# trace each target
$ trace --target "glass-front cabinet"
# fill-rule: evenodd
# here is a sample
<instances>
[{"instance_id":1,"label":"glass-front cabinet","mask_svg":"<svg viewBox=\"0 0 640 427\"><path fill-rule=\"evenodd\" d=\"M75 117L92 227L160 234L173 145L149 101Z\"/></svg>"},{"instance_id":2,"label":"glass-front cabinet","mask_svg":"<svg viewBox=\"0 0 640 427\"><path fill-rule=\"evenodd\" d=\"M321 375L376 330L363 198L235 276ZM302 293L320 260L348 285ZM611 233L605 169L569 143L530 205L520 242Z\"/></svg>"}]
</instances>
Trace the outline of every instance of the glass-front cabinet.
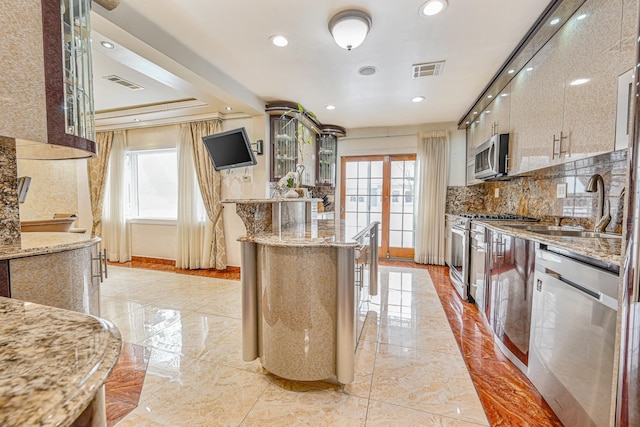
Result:
<instances>
[{"instance_id":1,"label":"glass-front cabinet","mask_svg":"<svg viewBox=\"0 0 640 427\"><path fill-rule=\"evenodd\" d=\"M300 173L302 185L308 187L335 187L336 175L337 147L338 137L345 136L345 130L339 126L321 124L315 119L315 115L303 109L300 105L286 102L267 105L266 110L270 114L271 144L271 166L270 179L273 183L278 181L289 172L295 172Z\"/></svg>"},{"instance_id":2,"label":"glass-front cabinet","mask_svg":"<svg viewBox=\"0 0 640 427\"><path fill-rule=\"evenodd\" d=\"M91 49L89 36L91 31L89 18L90 14L90 0L62 0L60 5L61 9L62 33L64 97L64 113L66 133L95 141Z\"/></svg>"},{"instance_id":3,"label":"glass-front cabinet","mask_svg":"<svg viewBox=\"0 0 640 427\"><path fill-rule=\"evenodd\" d=\"M317 136L317 185L322 186L328 186L335 187L336 171L337 145L337 136L333 134L322 134Z\"/></svg>"},{"instance_id":4,"label":"glass-front cabinet","mask_svg":"<svg viewBox=\"0 0 640 427\"><path fill-rule=\"evenodd\" d=\"M296 170L298 148L296 140L296 124L294 119L278 116L271 116L271 157L272 155L271 181L277 181L287 174L288 172Z\"/></svg>"}]
</instances>

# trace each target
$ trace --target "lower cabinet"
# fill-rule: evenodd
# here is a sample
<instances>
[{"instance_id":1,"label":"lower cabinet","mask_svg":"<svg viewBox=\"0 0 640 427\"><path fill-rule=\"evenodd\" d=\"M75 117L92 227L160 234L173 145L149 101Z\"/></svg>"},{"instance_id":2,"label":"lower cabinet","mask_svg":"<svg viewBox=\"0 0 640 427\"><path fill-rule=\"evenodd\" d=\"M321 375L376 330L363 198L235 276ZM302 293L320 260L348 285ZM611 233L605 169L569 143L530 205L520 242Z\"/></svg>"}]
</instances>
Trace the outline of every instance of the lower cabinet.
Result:
<instances>
[{"instance_id":1,"label":"lower cabinet","mask_svg":"<svg viewBox=\"0 0 640 427\"><path fill-rule=\"evenodd\" d=\"M8 267L10 279L10 294L12 298L84 313L96 316L100 316L100 291L99 287L102 275L100 251L97 243L86 247L59 252L12 259L8 260Z\"/></svg>"},{"instance_id":2,"label":"lower cabinet","mask_svg":"<svg viewBox=\"0 0 640 427\"><path fill-rule=\"evenodd\" d=\"M494 231L490 231L491 253L489 265L489 302L486 313L497 343L505 355L520 369L526 374L528 362L535 259L535 243L529 240L518 238Z\"/></svg>"}]
</instances>

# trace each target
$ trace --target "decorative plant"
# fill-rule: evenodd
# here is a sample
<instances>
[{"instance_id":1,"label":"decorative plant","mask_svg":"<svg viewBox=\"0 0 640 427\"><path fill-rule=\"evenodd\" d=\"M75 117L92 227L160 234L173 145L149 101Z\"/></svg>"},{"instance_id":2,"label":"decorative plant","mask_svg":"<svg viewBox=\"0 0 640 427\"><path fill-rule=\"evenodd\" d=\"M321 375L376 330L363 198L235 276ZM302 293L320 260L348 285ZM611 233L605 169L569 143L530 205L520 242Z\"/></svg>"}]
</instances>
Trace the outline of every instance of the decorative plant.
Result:
<instances>
[{"instance_id":1,"label":"decorative plant","mask_svg":"<svg viewBox=\"0 0 640 427\"><path fill-rule=\"evenodd\" d=\"M290 188L294 188L297 187L299 180L299 175L297 172L291 171L284 176L279 180L278 185L280 189Z\"/></svg>"}]
</instances>

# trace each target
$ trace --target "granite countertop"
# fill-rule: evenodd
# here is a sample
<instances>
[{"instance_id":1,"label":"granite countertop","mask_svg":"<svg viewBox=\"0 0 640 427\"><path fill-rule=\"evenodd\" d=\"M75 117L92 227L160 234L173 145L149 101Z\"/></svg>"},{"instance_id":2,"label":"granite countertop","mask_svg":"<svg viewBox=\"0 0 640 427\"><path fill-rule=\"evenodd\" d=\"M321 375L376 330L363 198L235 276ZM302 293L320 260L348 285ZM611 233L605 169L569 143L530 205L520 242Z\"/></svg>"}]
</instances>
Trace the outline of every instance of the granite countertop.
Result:
<instances>
[{"instance_id":1,"label":"granite countertop","mask_svg":"<svg viewBox=\"0 0 640 427\"><path fill-rule=\"evenodd\" d=\"M604 238L588 238L557 236L552 236L515 228L508 226L521 222L507 221L491 221L473 220L476 222L481 223L488 228L508 234L515 237L519 237L534 241L597 260L611 266L621 267L622 261L621 256L622 248L622 239Z\"/></svg>"},{"instance_id":2,"label":"granite countertop","mask_svg":"<svg viewBox=\"0 0 640 427\"><path fill-rule=\"evenodd\" d=\"M28 425L53 426L68 426L77 418L94 398L97 392L106 380L117 360L121 349L120 333L110 322L79 313L22 301L0 297L0 335L2 339L0 345L0 426L24 426Z\"/></svg>"},{"instance_id":3,"label":"granite countertop","mask_svg":"<svg viewBox=\"0 0 640 427\"><path fill-rule=\"evenodd\" d=\"M97 237L92 238L90 234L84 233L52 232L25 232L21 234L21 243L9 245L0 245L0 260L53 253L82 248L98 243L101 239Z\"/></svg>"},{"instance_id":4,"label":"granite countertop","mask_svg":"<svg viewBox=\"0 0 640 427\"><path fill-rule=\"evenodd\" d=\"M225 199L220 203L226 203L249 204L277 203L286 202L322 202L322 199L318 198L271 198L267 199Z\"/></svg>"},{"instance_id":5,"label":"granite countertop","mask_svg":"<svg viewBox=\"0 0 640 427\"><path fill-rule=\"evenodd\" d=\"M347 237L343 222L339 222L332 220L318 220L318 233L317 237L311 237L309 231L300 236L293 232L273 233L265 233L247 236L241 236L238 240L244 242L252 242L269 246L294 247L357 247L359 243L350 236Z\"/></svg>"}]
</instances>

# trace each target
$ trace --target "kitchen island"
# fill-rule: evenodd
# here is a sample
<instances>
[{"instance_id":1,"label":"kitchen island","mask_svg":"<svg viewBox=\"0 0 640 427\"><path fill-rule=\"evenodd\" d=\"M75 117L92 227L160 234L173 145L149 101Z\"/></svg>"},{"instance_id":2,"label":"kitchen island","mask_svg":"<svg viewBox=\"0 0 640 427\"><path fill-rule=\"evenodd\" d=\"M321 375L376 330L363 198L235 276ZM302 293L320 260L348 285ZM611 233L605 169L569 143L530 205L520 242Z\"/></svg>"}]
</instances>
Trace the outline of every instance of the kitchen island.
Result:
<instances>
[{"instance_id":1,"label":"kitchen island","mask_svg":"<svg viewBox=\"0 0 640 427\"><path fill-rule=\"evenodd\" d=\"M8 245L0 245L0 296L4 296L98 316L100 315L99 302L99 285L104 271L98 245L101 239L84 234L61 232L23 232L20 243Z\"/></svg>"},{"instance_id":2,"label":"kitchen island","mask_svg":"<svg viewBox=\"0 0 640 427\"><path fill-rule=\"evenodd\" d=\"M118 330L109 322L79 313L18 300L0 297L0 334L2 341L0 348L0 425L7 427L16 426L68 426L72 425L95 426L106 426L104 395L104 383L120 355L121 339Z\"/></svg>"},{"instance_id":3,"label":"kitchen island","mask_svg":"<svg viewBox=\"0 0 640 427\"><path fill-rule=\"evenodd\" d=\"M365 252L369 255L368 262L377 279L377 247L365 250L371 246L353 237L346 237L340 227L336 227L333 221L318 222L314 209L317 199L269 199L265 200L233 200L226 203L236 203L236 210L245 223L248 235L240 237L242 252L241 268L242 300L243 360L250 361L260 358L263 368L283 378L301 381L327 380L345 384L354 381L354 356L357 338L356 325L356 308L358 300L355 279L355 261ZM374 223L366 237L377 244L377 223Z\"/></svg>"}]
</instances>

